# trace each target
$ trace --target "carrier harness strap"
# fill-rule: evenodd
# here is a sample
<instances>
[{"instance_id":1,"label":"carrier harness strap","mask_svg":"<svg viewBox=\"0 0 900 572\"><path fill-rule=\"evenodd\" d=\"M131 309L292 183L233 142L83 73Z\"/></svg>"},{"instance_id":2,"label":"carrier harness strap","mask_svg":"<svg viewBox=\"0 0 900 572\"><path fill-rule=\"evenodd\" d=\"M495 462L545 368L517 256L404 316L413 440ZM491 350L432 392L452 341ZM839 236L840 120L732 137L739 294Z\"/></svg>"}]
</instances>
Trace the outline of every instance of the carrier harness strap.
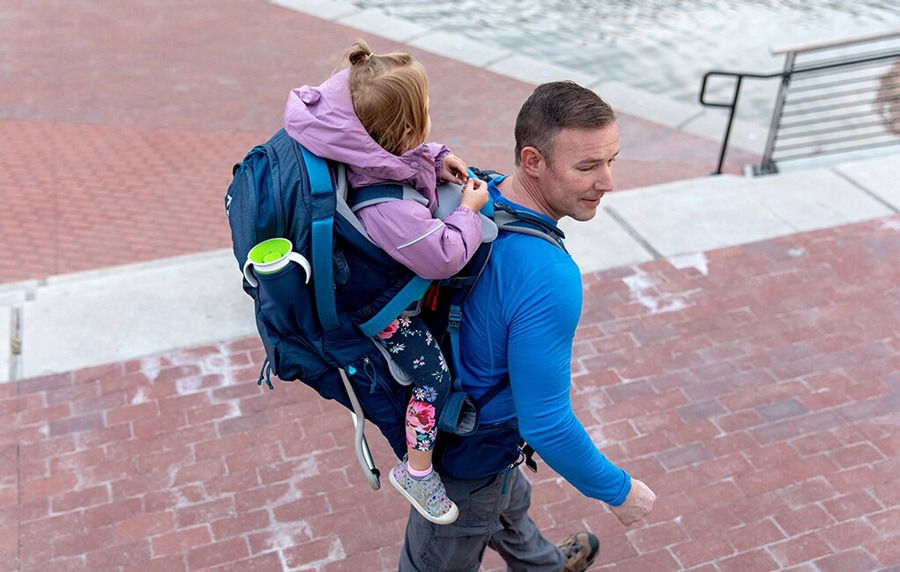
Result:
<instances>
[{"instance_id":1,"label":"carrier harness strap","mask_svg":"<svg viewBox=\"0 0 900 572\"><path fill-rule=\"evenodd\" d=\"M460 376L461 367L460 352L459 331L462 315L460 306L456 305L451 305L449 309L449 318L447 328L447 333L449 337L451 348L451 357L453 362L455 374L453 380L453 388L458 391L462 391ZM494 398L511 383L508 375L493 386L484 394L475 401L476 407L480 409Z\"/></svg>"},{"instance_id":2,"label":"carrier harness strap","mask_svg":"<svg viewBox=\"0 0 900 572\"><path fill-rule=\"evenodd\" d=\"M333 246L333 228L335 205L334 189L328 167L325 161L298 144L307 172L310 186L312 205L311 251L315 300L320 323L324 331L329 331L338 327L339 323L336 309L334 289L332 250Z\"/></svg>"},{"instance_id":3,"label":"carrier harness strap","mask_svg":"<svg viewBox=\"0 0 900 572\"><path fill-rule=\"evenodd\" d=\"M371 318L359 326L360 331L367 337L373 337L382 331L408 307L414 302L422 298L433 281L414 275L408 283L378 312Z\"/></svg>"},{"instance_id":4,"label":"carrier harness strap","mask_svg":"<svg viewBox=\"0 0 900 572\"><path fill-rule=\"evenodd\" d=\"M449 308L448 322L447 327L447 333L449 336L451 347L451 356L454 368L454 376L452 381L453 389L458 391L462 389L460 378L461 366L460 353L459 330L462 317L461 305L457 304L452 304Z\"/></svg>"},{"instance_id":5,"label":"carrier harness strap","mask_svg":"<svg viewBox=\"0 0 900 572\"><path fill-rule=\"evenodd\" d=\"M564 245L565 234L555 225L550 224L536 215L517 209L502 201L494 201L494 220L500 230L505 231L526 234L544 239L548 241L567 252Z\"/></svg>"},{"instance_id":6,"label":"carrier harness strap","mask_svg":"<svg viewBox=\"0 0 900 572\"><path fill-rule=\"evenodd\" d=\"M422 298L433 281L414 275L409 282L379 311L375 315L359 326L360 331L367 337L375 336L382 331L405 310L414 302ZM427 203L426 199L419 193L410 187L394 183L383 183L349 190L347 201L353 213L362 208L384 202L398 200L414 200L423 204Z\"/></svg>"},{"instance_id":7,"label":"carrier harness strap","mask_svg":"<svg viewBox=\"0 0 900 572\"><path fill-rule=\"evenodd\" d=\"M476 407L480 409L492 400L510 385L510 377L507 375L502 379L474 402Z\"/></svg>"},{"instance_id":8,"label":"carrier harness strap","mask_svg":"<svg viewBox=\"0 0 900 572\"><path fill-rule=\"evenodd\" d=\"M428 201L423 195L410 186L397 183L380 183L363 187L351 188L348 193L347 202L354 213L363 208L381 203L399 200L411 200L423 205L427 205Z\"/></svg>"}]
</instances>

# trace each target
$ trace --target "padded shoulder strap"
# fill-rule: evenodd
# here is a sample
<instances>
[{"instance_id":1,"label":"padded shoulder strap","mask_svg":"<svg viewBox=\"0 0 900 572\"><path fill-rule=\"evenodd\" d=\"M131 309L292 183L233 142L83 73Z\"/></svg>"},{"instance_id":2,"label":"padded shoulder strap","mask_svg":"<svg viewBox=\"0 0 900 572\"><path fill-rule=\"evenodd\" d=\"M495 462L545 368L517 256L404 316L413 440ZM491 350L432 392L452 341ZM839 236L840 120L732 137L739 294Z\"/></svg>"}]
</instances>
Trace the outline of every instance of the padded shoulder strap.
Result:
<instances>
[{"instance_id":1,"label":"padded shoulder strap","mask_svg":"<svg viewBox=\"0 0 900 572\"><path fill-rule=\"evenodd\" d=\"M423 195L410 186L396 183L383 183L352 189L348 192L347 202L351 209L354 213L365 207L380 203L397 200L413 200L427 206L427 201Z\"/></svg>"},{"instance_id":2,"label":"padded shoulder strap","mask_svg":"<svg viewBox=\"0 0 900 572\"><path fill-rule=\"evenodd\" d=\"M562 250L567 252L564 244L565 234L554 225L549 224L540 218L529 213L518 210L503 202L494 202L494 220L500 231L514 232L526 234L547 240Z\"/></svg>"},{"instance_id":3,"label":"padded shoulder strap","mask_svg":"<svg viewBox=\"0 0 900 572\"><path fill-rule=\"evenodd\" d=\"M516 232L531 235L547 240L566 252L564 244L565 234L555 225L550 224L541 218L527 212L521 211L506 203L488 201L492 211L492 218L500 231ZM476 167L469 167L468 172L469 176L475 177L489 183L496 183L506 178L506 175L493 170L483 170Z\"/></svg>"},{"instance_id":4,"label":"padded shoulder strap","mask_svg":"<svg viewBox=\"0 0 900 572\"><path fill-rule=\"evenodd\" d=\"M325 332L335 329L339 323L337 315L334 288L332 252L333 244L333 228L335 203L334 186L326 162L298 143L301 158L306 167L310 188L312 207L312 219L311 240L315 298L320 323Z\"/></svg>"}]
</instances>

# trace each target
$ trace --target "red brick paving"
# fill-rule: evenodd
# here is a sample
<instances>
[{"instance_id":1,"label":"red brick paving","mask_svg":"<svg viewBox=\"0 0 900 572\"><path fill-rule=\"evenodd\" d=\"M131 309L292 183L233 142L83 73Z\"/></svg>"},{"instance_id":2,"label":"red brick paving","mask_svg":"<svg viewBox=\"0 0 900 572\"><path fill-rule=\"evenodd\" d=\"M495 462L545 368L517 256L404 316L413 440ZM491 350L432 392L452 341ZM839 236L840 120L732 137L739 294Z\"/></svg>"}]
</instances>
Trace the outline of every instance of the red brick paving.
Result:
<instances>
[{"instance_id":1,"label":"red brick paving","mask_svg":"<svg viewBox=\"0 0 900 572\"><path fill-rule=\"evenodd\" d=\"M659 501L648 522L625 530L601 504L586 500L545 466L534 476L534 517L552 538L586 527L601 536L602 553L595 570L844 571L896 570L900 565L900 339L897 328L900 269L884 262L900 256L899 216L708 252L709 274L659 261L585 276L585 309L575 348L574 401L577 413L604 452L657 490ZM0 470L0 558L22 570L316 570L321 571L394 570L407 506L392 490L371 491L361 475L353 453L351 419L340 407L316 398L301 384L278 384L272 393L254 384L262 356L258 341L253 339L155 356L0 386L0 446L7 461ZM383 470L392 464L389 448L370 430L375 456ZM626 281L638 273L652 288L636 299ZM653 311L647 297L676 304L671 311ZM491 554L486 569L497 570L500 562Z\"/></svg>"},{"instance_id":2,"label":"red brick paving","mask_svg":"<svg viewBox=\"0 0 900 572\"><path fill-rule=\"evenodd\" d=\"M544 466L534 478L535 518L553 539L587 526L602 538L597 570L798 571L900 570L900 336L898 330L900 219L894 217L708 252L709 274L659 261L585 276L585 309L575 348L575 403L579 416L606 454L652 485L661 498L647 522L626 531L599 503L587 501ZM279 384L273 393L254 385L262 355L255 338L0 385L0 560L16 571L81 570L317 570L322 572L395 569L406 506L393 491L372 491L364 481L352 453L349 415L299 385ZM7 56L0 70L0 216L2 252L23 252L22 259L0 258L0 283L228 246L220 202L232 162L277 126L287 88L328 74L333 56L360 33L260 2L148 3L18 2L3 1L0 42ZM507 168L512 113L530 86L428 54L419 54L432 73L436 136L479 164ZM624 115L620 188L706 174L716 155L715 146ZM459 89L459 76L494 88L478 99ZM383 471L392 463L387 446L371 431L374 453ZM648 287L637 298L627 284L637 274ZM498 558L489 556L485 568L500 569Z\"/></svg>"}]
</instances>

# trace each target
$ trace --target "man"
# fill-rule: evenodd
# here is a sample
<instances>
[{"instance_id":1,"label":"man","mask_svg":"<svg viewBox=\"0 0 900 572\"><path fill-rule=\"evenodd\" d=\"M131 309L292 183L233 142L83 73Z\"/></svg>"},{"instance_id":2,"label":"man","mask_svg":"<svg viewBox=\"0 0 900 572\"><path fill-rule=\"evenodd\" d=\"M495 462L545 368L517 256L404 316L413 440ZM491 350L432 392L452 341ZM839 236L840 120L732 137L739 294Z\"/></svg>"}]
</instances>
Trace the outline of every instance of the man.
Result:
<instances>
[{"instance_id":1,"label":"man","mask_svg":"<svg viewBox=\"0 0 900 572\"><path fill-rule=\"evenodd\" d=\"M481 408L481 427L486 431L516 422L519 434L551 467L585 495L606 502L626 527L648 515L656 498L649 487L604 458L572 411L570 397L572 344L581 309L582 291L580 270L568 254L552 242L525 234L504 232L494 243L492 257L464 306L460 335L461 377L464 388L476 401L494 387L504 387ZM619 149L618 129L612 109L591 91L567 81L540 85L523 105L516 120L516 172L490 183L491 197L500 209L504 204L533 215L552 228L565 215L584 222L593 218L604 194L613 190L612 166ZM528 515L531 485L517 467L494 469L492 474L478 478L461 478L450 468L453 451L441 471L448 495L457 503L461 514L454 525L435 526L411 510L400 565L400 571L477 571L487 545L499 552L511 569L530 572L582 571L590 566L599 551L597 537L584 531L556 546L544 537ZM489 463L498 455L484 456L475 465Z\"/></svg>"}]
</instances>

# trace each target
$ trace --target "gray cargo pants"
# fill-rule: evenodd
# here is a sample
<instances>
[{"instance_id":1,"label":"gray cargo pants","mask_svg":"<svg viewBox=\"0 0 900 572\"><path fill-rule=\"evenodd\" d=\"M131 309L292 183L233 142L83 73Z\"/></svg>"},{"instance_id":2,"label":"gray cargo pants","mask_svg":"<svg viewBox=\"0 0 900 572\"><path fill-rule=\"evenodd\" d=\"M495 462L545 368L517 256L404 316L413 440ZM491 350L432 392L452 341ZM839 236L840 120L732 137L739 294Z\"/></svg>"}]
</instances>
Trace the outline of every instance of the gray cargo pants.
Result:
<instances>
[{"instance_id":1,"label":"gray cargo pants","mask_svg":"<svg viewBox=\"0 0 900 572\"><path fill-rule=\"evenodd\" d=\"M560 572L566 562L562 551L542 535L528 514L530 504L531 484L518 468L497 475L477 480L459 480L443 477L448 496L457 503L460 513L458 520L450 525L437 525L429 522L411 508L399 565L399 572L477 572L487 546L497 551L507 563L509 572Z\"/></svg>"}]
</instances>

